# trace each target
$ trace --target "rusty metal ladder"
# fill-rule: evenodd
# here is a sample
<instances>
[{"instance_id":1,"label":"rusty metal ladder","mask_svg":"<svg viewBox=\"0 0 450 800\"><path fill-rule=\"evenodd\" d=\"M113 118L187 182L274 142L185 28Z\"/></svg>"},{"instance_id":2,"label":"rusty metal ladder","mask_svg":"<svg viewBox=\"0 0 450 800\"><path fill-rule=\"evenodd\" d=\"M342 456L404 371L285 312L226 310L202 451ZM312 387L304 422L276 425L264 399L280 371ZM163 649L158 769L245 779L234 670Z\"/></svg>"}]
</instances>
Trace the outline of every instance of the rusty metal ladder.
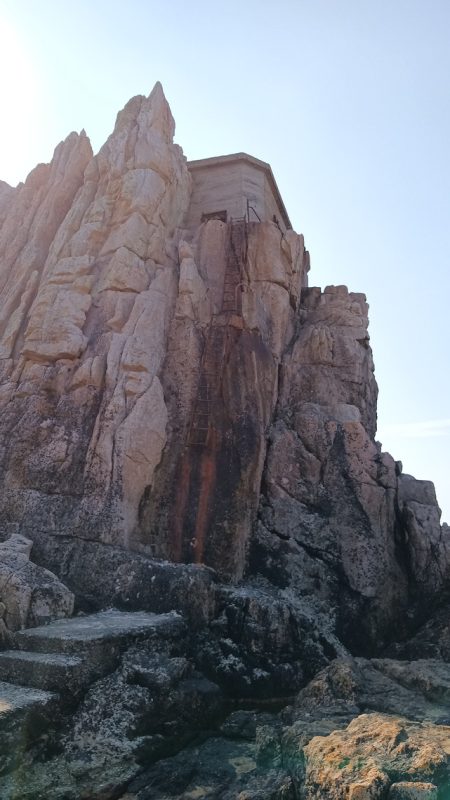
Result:
<instances>
[{"instance_id":1,"label":"rusty metal ladder","mask_svg":"<svg viewBox=\"0 0 450 800\"><path fill-rule=\"evenodd\" d=\"M213 405L217 403L220 395L220 390L226 346L226 327L211 325L207 333L200 368L200 374L195 403L194 411L188 436L188 444L195 446L205 446L207 443Z\"/></svg>"},{"instance_id":2,"label":"rusty metal ladder","mask_svg":"<svg viewBox=\"0 0 450 800\"><path fill-rule=\"evenodd\" d=\"M247 252L247 230L245 218L242 220L238 220L232 223L230 227L230 234L228 254L224 278L222 306L222 313L240 314L240 309L237 289L241 285L242 275L241 263L246 260Z\"/></svg>"}]
</instances>

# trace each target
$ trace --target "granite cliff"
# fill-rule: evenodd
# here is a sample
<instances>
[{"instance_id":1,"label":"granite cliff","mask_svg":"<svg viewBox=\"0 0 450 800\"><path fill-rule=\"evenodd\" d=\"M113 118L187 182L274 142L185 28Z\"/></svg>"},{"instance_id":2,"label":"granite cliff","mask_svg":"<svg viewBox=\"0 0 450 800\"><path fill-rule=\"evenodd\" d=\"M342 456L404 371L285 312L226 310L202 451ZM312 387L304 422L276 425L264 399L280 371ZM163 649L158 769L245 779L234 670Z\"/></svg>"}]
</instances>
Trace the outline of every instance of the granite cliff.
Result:
<instances>
[{"instance_id":1,"label":"granite cliff","mask_svg":"<svg viewBox=\"0 0 450 800\"><path fill-rule=\"evenodd\" d=\"M50 165L40 165L15 189L0 181L0 607L4 653L0 653L0 683L8 710L0 721L0 787L4 798L265 798L431 798L450 790L448 629L445 624L450 578L450 537L430 482L414 480L375 440L377 389L369 340L367 298L342 286L308 287L309 258L302 236L280 226L276 217L262 220L210 218L188 225L193 180L181 148L173 143L174 120L159 83L148 97L134 97L119 114L113 133L95 157L86 134L72 134L58 146Z\"/></svg>"}]
</instances>

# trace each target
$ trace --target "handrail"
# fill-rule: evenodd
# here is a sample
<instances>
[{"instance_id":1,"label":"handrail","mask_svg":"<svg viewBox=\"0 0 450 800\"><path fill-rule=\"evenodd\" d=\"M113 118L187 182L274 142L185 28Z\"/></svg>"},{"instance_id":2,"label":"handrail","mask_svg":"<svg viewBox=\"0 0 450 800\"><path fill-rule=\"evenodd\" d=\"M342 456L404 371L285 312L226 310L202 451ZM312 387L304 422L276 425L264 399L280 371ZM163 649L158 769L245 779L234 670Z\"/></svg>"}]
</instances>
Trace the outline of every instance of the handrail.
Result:
<instances>
[{"instance_id":1,"label":"handrail","mask_svg":"<svg viewBox=\"0 0 450 800\"><path fill-rule=\"evenodd\" d=\"M247 200L247 219L249 223L250 221L250 211L253 211L259 222L261 222L261 219L253 206L250 205L250 201L248 197Z\"/></svg>"}]
</instances>

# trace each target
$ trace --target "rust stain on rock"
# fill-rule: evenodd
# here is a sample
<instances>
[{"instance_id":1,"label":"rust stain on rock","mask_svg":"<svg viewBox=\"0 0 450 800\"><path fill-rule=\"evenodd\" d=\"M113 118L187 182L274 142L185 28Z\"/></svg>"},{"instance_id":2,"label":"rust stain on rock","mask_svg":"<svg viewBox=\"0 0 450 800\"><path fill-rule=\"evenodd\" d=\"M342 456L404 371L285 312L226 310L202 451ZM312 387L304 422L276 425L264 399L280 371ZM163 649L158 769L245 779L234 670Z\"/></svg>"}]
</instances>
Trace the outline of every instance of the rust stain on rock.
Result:
<instances>
[{"instance_id":1,"label":"rust stain on rock","mask_svg":"<svg viewBox=\"0 0 450 800\"><path fill-rule=\"evenodd\" d=\"M204 452L201 459L199 480L200 484L200 489L198 503L198 508L195 527L195 539L194 554L196 563L202 563L208 524L211 512L211 502L215 487L217 470L216 463L216 453L213 448ZM211 437L214 441L216 432L211 430Z\"/></svg>"},{"instance_id":2,"label":"rust stain on rock","mask_svg":"<svg viewBox=\"0 0 450 800\"><path fill-rule=\"evenodd\" d=\"M174 514L173 559L181 562L183 553L183 540L184 522L188 503L191 477L191 460L189 450L185 449L182 453L179 474L179 482L175 505Z\"/></svg>"}]
</instances>

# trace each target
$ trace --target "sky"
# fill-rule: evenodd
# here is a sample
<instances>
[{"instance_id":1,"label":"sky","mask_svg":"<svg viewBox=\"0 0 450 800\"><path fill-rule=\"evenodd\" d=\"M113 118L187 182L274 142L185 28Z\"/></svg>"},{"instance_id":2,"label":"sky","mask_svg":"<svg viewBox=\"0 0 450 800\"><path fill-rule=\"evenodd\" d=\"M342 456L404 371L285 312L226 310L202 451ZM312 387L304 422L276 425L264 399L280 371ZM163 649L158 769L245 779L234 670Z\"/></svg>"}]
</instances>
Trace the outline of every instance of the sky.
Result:
<instances>
[{"instance_id":1,"label":"sky","mask_svg":"<svg viewBox=\"0 0 450 800\"><path fill-rule=\"evenodd\" d=\"M370 333L379 390L377 438L410 475L434 481L444 520L450 522L450 384L447 321L450 311L450 150L450 0L229 0L225 3L200 0L126 0L0 0L0 178L16 185L39 162L50 161L54 147L73 130L86 129L96 152L113 128L116 114L131 96L149 93L157 80L161 80L177 124L176 138L189 160L244 150L270 163L295 230L303 233L311 256L310 285L345 284L353 291L366 293L370 306Z\"/></svg>"}]
</instances>

